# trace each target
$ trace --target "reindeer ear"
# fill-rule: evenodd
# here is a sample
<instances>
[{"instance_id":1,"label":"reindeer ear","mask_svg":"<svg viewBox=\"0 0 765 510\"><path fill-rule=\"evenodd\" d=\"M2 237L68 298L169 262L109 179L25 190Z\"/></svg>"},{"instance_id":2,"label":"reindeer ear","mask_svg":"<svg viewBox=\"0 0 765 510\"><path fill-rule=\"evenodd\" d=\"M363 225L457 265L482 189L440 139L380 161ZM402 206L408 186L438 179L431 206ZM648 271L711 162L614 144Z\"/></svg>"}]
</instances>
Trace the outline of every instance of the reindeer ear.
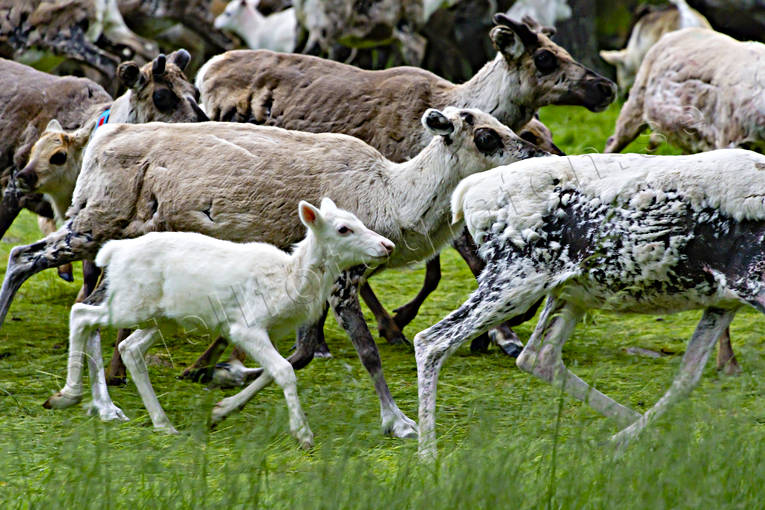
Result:
<instances>
[{"instance_id":1,"label":"reindeer ear","mask_svg":"<svg viewBox=\"0 0 765 510\"><path fill-rule=\"evenodd\" d=\"M513 31L503 26L495 26L490 32L490 38L495 49L504 55L510 56L514 59L518 58L525 52L525 48L523 44Z\"/></svg>"},{"instance_id":2,"label":"reindeer ear","mask_svg":"<svg viewBox=\"0 0 765 510\"><path fill-rule=\"evenodd\" d=\"M315 229L320 225L323 220L323 217L321 211L311 204L305 201L300 201L298 209L299 209L299 215L302 223L308 228Z\"/></svg>"},{"instance_id":3,"label":"reindeer ear","mask_svg":"<svg viewBox=\"0 0 765 510\"><path fill-rule=\"evenodd\" d=\"M154 78L158 78L162 76L165 72L166 62L166 57L164 54L160 53L154 60L152 64L152 75Z\"/></svg>"},{"instance_id":4,"label":"reindeer ear","mask_svg":"<svg viewBox=\"0 0 765 510\"><path fill-rule=\"evenodd\" d=\"M426 110L421 119L423 126L431 132L435 136L449 136L454 130L454 126L452 122L445 114L438 110L433 108Z\"/></svg>"},{"instance_id":5,"label":"reindeer ear","mask_svg":"<svg viewBox=\"0 0 765 510\"><path fill-rule=\"evenodd\" d=\"M497 26L492 31L492 33L499 28L503 28L511 30L520 40L521 44L528 50L535 50L539 45L539 41L537 35L530 26L523 22L519 22L512 19L501 13L497 13L494 17L494 21ZM501 48L507 45L499 45L492 36L492 40L499 51L503 51Z\"/></svg>"},{"instance_id":6,"label":"reindeer ear","mask_svg":"<svg viewBox=\"0 0 765 510\"><path fill-rule=\"evenodd\" d=\"M188 51L182 48L174 52L168 57L169 61L179 67L181 71L185 71L191 59L191 57Z\"/></svg>"},{"instance_id":7,"label":"reindeer ear","mask_svg":"<svg viewBox=\"0 0 765 510\"><path fill-rule=\"evenodd\" d=\"M135 62L131 61L121 63L118 67L117 72L119 80L128 88L134 88L134 87L138 81L140 74L140 68Z\"/></svg>"},{"instance_id":8,"label":"reindeer ear","mask_svg":"<svg viewBox=\"0 0 765 510\"><path fill-rule=\"evenodd\" d=\"M336 204L328 197L324 197L321 202L320 209L323 212L331 211L337 209L337 208Z\"/></svg>"},{"instance_id":9,"label":"reindeer ear","mask_svg":"<svg viewBox=\"0 0 765 510\"><path fill-rule=\"evenodd\" d=\"M57 120L58 119L51 119L47 125L44 131L45 132L62 132L64 131L61 125Z\"/></svg>"},{"instance_id":10,"label":"reindeer ear","mask_svg":"<svg viewBox=\"0 0 765 510\"><path fill-rule=\"evenodd\" d=\"M608 63L615 66L616 65L623 62L626 55L626 53L624 50L608 51L604 50L599 53L602 59Z\"/></svg>"}]
</instances>

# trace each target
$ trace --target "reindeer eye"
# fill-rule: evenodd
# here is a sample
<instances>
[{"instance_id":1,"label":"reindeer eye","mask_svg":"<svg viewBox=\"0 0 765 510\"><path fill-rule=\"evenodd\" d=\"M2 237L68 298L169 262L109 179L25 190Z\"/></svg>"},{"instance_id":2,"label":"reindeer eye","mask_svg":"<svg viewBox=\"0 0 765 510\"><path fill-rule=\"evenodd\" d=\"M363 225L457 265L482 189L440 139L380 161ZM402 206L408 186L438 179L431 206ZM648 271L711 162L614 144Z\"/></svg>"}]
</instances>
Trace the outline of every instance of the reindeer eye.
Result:
<instances>
[{"instance_id":1,"label":"reindeer eye","mask_svg":"<svg viewBox=\"0 0 765 510\"><path fill-rule=\"evenodd\" d=\"M165 88L159 88L154 91L152 97L154 103L159 110L164 112L172 109L180 100L169 90Z\"/></svg>"},{"instance_id":2,"label":"reindeer eye","mask_svg":"<svg viewBox=\"0 0 765 510\"><path fill-rule=\"evenodd\" d=\"M55 165L62 165L66 162L67 158L67 153L63 151L57 151L51 156L49 160L50 164Z\"/></svg>"},{"instance_id":3,"label":"reindeer eye","mask_svg":"<svg viewBox=\"0 0 765 510\"><path fill-rule=\"evenodd\" d=\"M557 60L555 56L550 51L546 50L540 50L534 57L534 63L538 70L543 74L548 74L554 71L557 67Z\"/></svg>"},{"instance_id":4,"label":"reindeer eye","mask_svg":"<svg viewBox=\"0 0 765 510\"><path fill-rule=\"evenodd\" d=\"M540 141L538 137L533 133L529 131L524 131L519 135L521 139L522 139L533 144L538 145L540 144Z\"/></svg>"},{"instance_id":5,"label":"reindeer eye","mask_svg":"<svg viewBox=\"0 0 765 510\"><path fill-rule=\"evenodd\" d=\"M489 154L493 153L504 145L499 135L493 129L487 128L480 128L475 131L474 138L474 142L479 151L485 154Z\"/></svg>"},{"instance_id":6,"label":"reindeer eye","mask_svg":"<svg viewBox=\"0 0 765 510\"><path fill-rule=\"evenodd\" d=\"M348 227L343 225L336 230L342 235L346 235L354 232L349 228Z\"/></svg>"}]
</instances>

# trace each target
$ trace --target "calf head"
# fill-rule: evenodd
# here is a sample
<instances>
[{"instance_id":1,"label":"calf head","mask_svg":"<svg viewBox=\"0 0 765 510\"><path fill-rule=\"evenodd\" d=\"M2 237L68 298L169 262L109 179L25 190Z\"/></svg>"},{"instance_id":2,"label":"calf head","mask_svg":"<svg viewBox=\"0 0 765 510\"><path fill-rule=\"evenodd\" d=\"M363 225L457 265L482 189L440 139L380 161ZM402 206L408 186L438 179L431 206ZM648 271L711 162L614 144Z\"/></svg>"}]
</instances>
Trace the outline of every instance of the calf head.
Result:
<instances>
[{"instance_id":1,"label":"calf head","mask_svg":"<svg viewBox=\"0 0 765 510\"><path fill-rule=\"evenodd\" d=\"M74 183L78 174L80 157L89 138L89 129L85 128L70 132L64 131L58 121L53 119L48 124L44 132L31 149L27 165L15 175L17 187L24 192L56 193L67 182L70 188Z\"/></svg>"},{"instance_id":2,"label":"calf head","mask_svg":"<svg viewBox=\"0 0 765 510\"><path fill-rule=\"evenodd\" d=\"M442 150L447 164L458 166L457 171L461 177L528 158L550 155L538 147L520 138L514 132L491 115L476 109L461 109L453 107L448 107L443 110L428 109L421 118L422 125L437 139L430 144L443 144Z\"/></svg>"},{"instance_id":3,"label":"calf head","mask_svg":"<svg viewBox=\"0 0 765 510\"><path fill-rule=\"evenodd\" d=\"M198 105L199 93L193 84L189 82L183 72L190 60L190 54L185 50L181 49L166 56L161 54L152 61L139 68L135 62L126 62L119 65L118 74L120 81L132 92L130 98L130 117L126 122L133 123L140 123L156 121L165 122L193 122L210 120Z\"/></svg>"},{"instance_id":4,"label":"calf head","mask_svg":"<svg viewBox=\"0 0 765 510\"><path fill-rule=\"evenodd\" d=\"M224 11L214 19L214 27L218 29L225 29L235 31L241 27L247 26L243 20L248 16L255 16L254 12L250 13L247 9L255 9L258 3L257 0L242 0L233 0L226 5Z\"/></svg>"},{"instance_id":5,"label":"calf head","mask_svg":"<svg viewBox=\"0 0 765 510\"><path fill-rule=\"evenodd\" d=\"M511 69L515 69L520 77L518 95L525 100L526 104L538 107L550 104L583 106L595 112L604 110L615 98L616 87L613 82L589 69L573 59L567 51L548 38L555 32L551 29L543 28L532 19L526 16L522 22L515 21L502 14L496 14L494 18L496 25L489 34L495 47L502 55L504 60Z\"/></svg>"},{"instance_id":6,"label":"calf head","mask_svg":"<svg viewBox=\"0 0 765 510\"><path fill-rule=\"evenodd\" d=\"M364 264L375 266L385 261L393 251L395 246L391 241L369 229L351 212L338 208L330 198L323 198L320 209L302 200L299 205L299 217L303 224L311 231L322 248L322 253L327 264L337 264L336 270L345 270L357 265Z\"/></svg>"}]
</instances>

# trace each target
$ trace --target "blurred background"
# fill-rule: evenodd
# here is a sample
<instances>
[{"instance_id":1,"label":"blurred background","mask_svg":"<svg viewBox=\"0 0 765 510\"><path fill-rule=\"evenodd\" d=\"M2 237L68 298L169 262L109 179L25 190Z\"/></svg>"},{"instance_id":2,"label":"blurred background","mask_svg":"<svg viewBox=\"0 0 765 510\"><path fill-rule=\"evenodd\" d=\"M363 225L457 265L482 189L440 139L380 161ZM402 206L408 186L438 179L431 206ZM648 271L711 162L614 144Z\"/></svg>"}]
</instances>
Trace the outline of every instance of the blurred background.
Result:
<instances>
[{"instance_id":1,"label":"blurred background","mask_svg":"<svg viewBox=\"0 0 765 510\"><path fill-rule=\"evenodd\" d=\"M623 48L637 17L651 9L669 8L668 1L608 0L258 0L107 0L105 10L97 8L95 0L0 0L0 57L17 60L47 72L88 76L115 94L114 69L123 60L149 61L159 51L167 53L184 46L194 57L187 73L191 78L206 59L225 50L258 46L323 56L371 70L400 65L420 66L457 83L469 79L495 53L487 36L494 12L507 12L512 16L531 15L545 26L556 26L555 40L588 66L614 78L614 69L598 56L599 50ZM765 0L688 0L688 4L705 16L714 28L742 40L762 40L765 36Z\"/></svg>"}]
</instances>

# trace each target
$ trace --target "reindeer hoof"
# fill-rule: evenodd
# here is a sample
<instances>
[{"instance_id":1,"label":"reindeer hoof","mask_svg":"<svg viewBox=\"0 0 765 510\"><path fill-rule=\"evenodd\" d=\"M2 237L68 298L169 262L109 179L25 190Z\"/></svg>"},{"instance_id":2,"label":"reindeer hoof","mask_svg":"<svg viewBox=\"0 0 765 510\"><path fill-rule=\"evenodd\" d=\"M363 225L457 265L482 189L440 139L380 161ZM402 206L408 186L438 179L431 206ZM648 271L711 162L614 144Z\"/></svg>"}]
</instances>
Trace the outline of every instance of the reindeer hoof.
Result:
<instances>
[{"instance_id":1,"label":"reindeer hoof","mask_svg":"<svg viewBox=\"0 0 765 510\"><path fill-rule=\"evenodd\" d=\"M70 267L70 271L60 271L58 272L58 276L65 281L70 283L74 282L74 278Z\"/></svg>"},{"instance_id":2,"label":"reindeer hoof","mask_svg":"<svg viewBox=\"0 0 765 510\"><path fill-rule=\"evenodd\" d=\"M503 335L497 328L489 331L488 336L493 343L496 343L503 353L512 358L517 358L522 351L524 346L515 334L510 337Z\"/></svg>"},{"instance_id":3,"label":"reindeer hoof","mask_svg":"<svg viewBox=\"0 0 765 510\"><path fill-rule=\"evenodd\" d=\"M101 421L107 422L110 421L129 421L129 419L122 410L112 403L105 406L97 406L95 402L91 402L86 406L88 414L93 416L98 415Z\"/></svg>"},{"instance_id":4,"label":"reindeer hoof","mask_svg":"<svg viewBox=\"0 0 765 510\"><path fill-rule=\"evenodd\" d=\"M167 424L165 425L155 426L154 429L157 432L166 434L171 435L178 435L179 433L171 424Z\"/></svg>"},{"instance_id":5,"label":"reindeer hoof","mask_svg":"<svg viewBox=\"0 0 765 510\"><path fill-rule=\"evenodd\" d=\"M43 403L43 407L47 409L63 409L71 407L81 402L82 398L82 395L76 396L68 396L62 393L63 392L58 392L50 397Z\"/></svg>"},{"instance_id":6,"label":"reindeer hoof","mask_svg":"<svg viewBox=\"0 0 765 510\"><path fill-rule=\"evenodd\" d=\"M119 387L127 385L127 376L106 376L106 383L108 386Z\"/></svg>"},{"instance_id":7,"label":"reindeer hoof","mask_svg":"<svg viewBox=\"0 0 765 510\"><path fill-rule=\"evenodd\" d=\"M297 439L301 449L306 450L311 450L314 446L314 439L313 434L309 429L307 432L303 432L299 433Z\"/></svg>"},{"instance_id":8,"label":"reindeer hoof","mask_svg":"<svg viewBox=\"0 0 765 510\"><path fill-rule=\"evenodd\" d=\"M383 433L390 436L403 439L416 439L418 436L418 428L416 422L403 415L395 418L392 422L383 425Z\"/></svg>"},{"instance_id":9,"label":"reindeer hoof","mask_svg":"<svg viewBox=\"0 0 765 510\"><path fill-rule=\"evenodd\" d=\"M322 342L316 348L314 352L314 359L329 359L333 357L326 343Z\"/></svg>"},{"instance_id":10,"label":"reindeer hoof","mask_svg":"<svg viewBox=\"0 0 765 510\"><path fill-rule=\"evenodd\" d=\"M178 378L184 380L189 380L196 383L207 383L212 381L215 369L215 367L204 367L195 369L191 368L185 370Z\"/></svg>"}]
</instances>

